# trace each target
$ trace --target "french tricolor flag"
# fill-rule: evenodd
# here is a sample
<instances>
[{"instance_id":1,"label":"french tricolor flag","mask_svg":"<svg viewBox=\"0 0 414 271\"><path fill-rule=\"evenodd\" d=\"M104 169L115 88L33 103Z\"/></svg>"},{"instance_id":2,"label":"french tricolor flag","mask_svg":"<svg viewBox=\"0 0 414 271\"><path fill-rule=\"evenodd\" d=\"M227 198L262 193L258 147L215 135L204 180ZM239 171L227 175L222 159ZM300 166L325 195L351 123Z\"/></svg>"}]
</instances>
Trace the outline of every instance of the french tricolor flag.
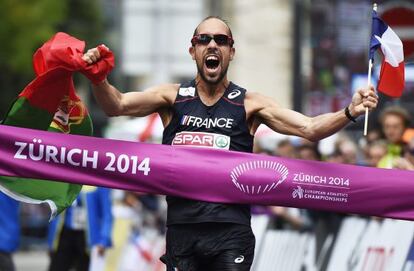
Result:
<instances>
[{"instance_id":1,"label":"french tricolor flag","mask_svg":"<svg viewBox=\"0 0 414 271\"><path fill-rule=\"evenodd\" d=\"M400 97L404 88L404 62L403 45L401 40L391 28L383 21L379 17L374 9L372 12L372 32L370 46L370 51L369 55L370 59L373 59L375 51L380 47L383 55L383 59L377 89L383 93L391 97Z\"/></svg>"}]
</instances>

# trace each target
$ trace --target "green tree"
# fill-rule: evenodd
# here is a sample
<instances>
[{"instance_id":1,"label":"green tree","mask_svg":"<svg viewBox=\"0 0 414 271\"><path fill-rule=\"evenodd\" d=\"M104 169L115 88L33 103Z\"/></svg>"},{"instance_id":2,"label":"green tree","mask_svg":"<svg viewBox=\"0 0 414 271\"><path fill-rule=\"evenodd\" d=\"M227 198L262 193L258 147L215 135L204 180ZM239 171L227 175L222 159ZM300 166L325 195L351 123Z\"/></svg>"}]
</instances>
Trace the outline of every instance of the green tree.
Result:
<instances>
[{"instance_id":1,"label":"green tree","mask_svg":"<svg viewBox=\"0 0 414 271\"><path fill-rule=\"evenodd\" d=\"M66 20L58 26L59 31L63 31L68 33L82 40L86 41L87 45L87 48L96 46L101 42L104 24L103 16L102 12L101 1L97 0L65 0L70 3L70 4L66 14Z\"/></svg>"},{"instance_id":2,"label":"green tree","mask_svg":"<svg viewBox=\"0 0 414 271\"><path fill-rule=\"evenodd\" d=\"M63 31L76 37L85 40L88 44L95 45L100 37L102 32L103 25L102 14L99 0L34 0L1 0L0 5L0 119L2 118L17 95L34 77L32 66L32 56L36 49L40 46L58 31Z\"/></svg>"}]
</instances>

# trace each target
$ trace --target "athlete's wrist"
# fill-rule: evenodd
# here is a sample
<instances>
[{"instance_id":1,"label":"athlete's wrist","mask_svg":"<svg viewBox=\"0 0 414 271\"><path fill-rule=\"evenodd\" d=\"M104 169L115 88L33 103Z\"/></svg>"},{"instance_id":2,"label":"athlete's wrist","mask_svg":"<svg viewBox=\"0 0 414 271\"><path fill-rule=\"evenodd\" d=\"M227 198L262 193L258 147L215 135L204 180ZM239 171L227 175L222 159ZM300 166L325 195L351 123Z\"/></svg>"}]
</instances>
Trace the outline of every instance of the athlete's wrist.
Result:
<instances>
[{"instance_id":1,"label":"athlete's wrist","mask_svg":"<svg viewBox=\"0 0 414 271\"><path fill-rule=\"evenodd\" d=\"M350 109L349 107L351 106L347 106L346 108L345 106L344 112L345 116L351 121L355 123L356 121L356 116L352 114Z\"/></svg>"},{"instance_id":2,"label":"athlete's wrist","mask_svg":"<svg viewBox=\"0 0 414 271\"><path fill-rule=\"evenodd\" d=\"M97 87L98 87L109 84L108 79L107 81L107 77L106 76L103 80L97 83L92 82L93 85Z\"/></svg>"}]
</instances>

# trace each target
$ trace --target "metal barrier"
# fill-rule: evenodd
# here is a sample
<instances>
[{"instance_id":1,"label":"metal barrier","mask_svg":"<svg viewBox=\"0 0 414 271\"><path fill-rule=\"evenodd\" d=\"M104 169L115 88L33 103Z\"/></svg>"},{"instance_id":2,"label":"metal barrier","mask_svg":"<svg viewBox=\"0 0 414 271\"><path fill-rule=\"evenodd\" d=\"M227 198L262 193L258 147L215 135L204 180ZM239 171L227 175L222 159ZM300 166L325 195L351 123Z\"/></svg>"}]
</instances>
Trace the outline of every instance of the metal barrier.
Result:
<instances>
[{"instance_id":1,"label":"metal barrier","mask_svg":"<svg viewBox=\"0 0 414 271\"><path fill-rule=\"evenodd\" d=\"M343 220L329 260L328 271L384 271L413 270L414 262L414 246L413 242L414 232L414 222L409 221L386 219L367 219L355 217L350 217ZM262 217L253 217L252 225L257 241L255 259L252 271L273 271L277 270L290 271L313 271L318 270L315 259L315 239L313 233L300 233L289 230L278 230L266 229L270 219Z\"/></svg>"}]
</instances>

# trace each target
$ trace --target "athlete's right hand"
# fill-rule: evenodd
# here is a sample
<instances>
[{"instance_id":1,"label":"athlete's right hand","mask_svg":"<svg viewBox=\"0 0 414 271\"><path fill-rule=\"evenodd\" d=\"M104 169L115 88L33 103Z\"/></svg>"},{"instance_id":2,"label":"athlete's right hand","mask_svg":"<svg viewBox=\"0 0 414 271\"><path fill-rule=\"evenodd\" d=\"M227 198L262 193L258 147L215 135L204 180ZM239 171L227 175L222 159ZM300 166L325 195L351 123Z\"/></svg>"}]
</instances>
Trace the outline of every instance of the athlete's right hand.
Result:
<instances>
[{"instance_id":1,"label":"athlete's right hand","mask_svg":"<svg viewBox=\"0 0 414 271\"><path fill-rule=\"evenodd\" d=\"M109 49L109 48L102 44L94 48L90 49L80 57L82 59L80 65L82 65L82 69L80 70L95 86L105 81L106 78L114 66L115 65L115 61L113 53Z\"/></svg>"},{"instance_id":2,"label":"athlete's right hand","mask_svg":"<svg viewBox=\"0 0 414 271\"><path fill-rule=\"evenodd\" d=\"M82 57L83 60L89 64L93 64L97 62L101 57L101 55L99 51L98 47L96 47L88 50ZM100 45L103 46L109 50L105 45Z\"/></svg>"}]
</instances>

